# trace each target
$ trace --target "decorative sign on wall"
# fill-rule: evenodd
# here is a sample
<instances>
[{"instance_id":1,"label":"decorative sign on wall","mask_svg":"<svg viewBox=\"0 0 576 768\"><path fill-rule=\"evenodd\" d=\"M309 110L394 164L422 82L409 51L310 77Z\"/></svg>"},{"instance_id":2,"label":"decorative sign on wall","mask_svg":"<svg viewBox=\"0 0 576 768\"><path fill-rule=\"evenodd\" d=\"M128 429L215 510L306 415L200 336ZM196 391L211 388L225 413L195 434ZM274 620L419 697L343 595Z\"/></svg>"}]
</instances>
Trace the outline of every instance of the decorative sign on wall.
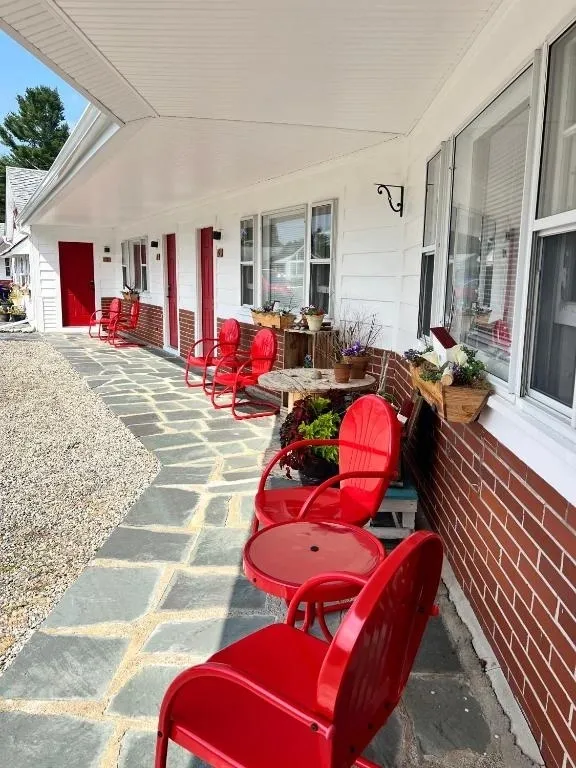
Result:
<instances>
[{"instance_id":1,"label":"decorative sign on wall","mask_svg":"<svg viewBox=\"0 0 576 768\"><path fill-rule=\"evenodd\" d=\"M161 259L161 255L162 254L158 253L156 255L156 261L160 261Z\"/></svg>"},{"instance_id":2,"label":"decorative sign on wall","mask_svg":"<svg viewBox=\"0 0 576 768\"><path fill-rule=\"evenodd\" d=\"M217 258L223 258L224 254L224 250L222 247L218 247L216 252Z\"/></svg>"},{"instance_id":3,"label":"decorative sign on wall","mask_svg":"<svg viewBox=\"0 0 576 768\"><path fill-rule=\"evenodd\" d=\"M104 256L103 258L103 262L106 263L111 263L112 259L110 256Z\"/></svg>"}]
</instances>

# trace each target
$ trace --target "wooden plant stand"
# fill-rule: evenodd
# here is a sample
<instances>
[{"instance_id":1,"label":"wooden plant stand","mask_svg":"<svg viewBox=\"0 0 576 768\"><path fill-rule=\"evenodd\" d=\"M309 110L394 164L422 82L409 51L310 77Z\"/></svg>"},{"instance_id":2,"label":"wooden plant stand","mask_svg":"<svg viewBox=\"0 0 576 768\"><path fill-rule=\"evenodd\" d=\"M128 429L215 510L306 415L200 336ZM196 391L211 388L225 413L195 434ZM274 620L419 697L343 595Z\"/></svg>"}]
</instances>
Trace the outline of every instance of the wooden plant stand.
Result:
<instances>
[{"instance_id":1,"label":"wooden plant stand","mask_svg":"<svg viewBox=\"0 0 576 768\"><path fill-rule=\"evenodd\" d=\"M421 378L418 367L410 366L413 386L417 389L428 404L435 408L440 416L448 422L465 423L470 423L477 419L492 392L491 386L480 387L458 386L446 386L439 383L425 380Z\"/></svg>"}]
</instances>

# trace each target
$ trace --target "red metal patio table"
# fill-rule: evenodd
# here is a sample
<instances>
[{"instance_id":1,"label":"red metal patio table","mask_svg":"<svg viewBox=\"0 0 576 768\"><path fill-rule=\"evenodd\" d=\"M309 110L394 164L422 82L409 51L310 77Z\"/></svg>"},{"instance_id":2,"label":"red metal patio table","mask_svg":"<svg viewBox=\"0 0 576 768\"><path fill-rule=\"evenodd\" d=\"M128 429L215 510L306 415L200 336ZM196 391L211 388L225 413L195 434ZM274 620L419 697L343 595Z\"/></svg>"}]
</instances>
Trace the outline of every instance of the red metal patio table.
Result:
<instances>
[{"instance_id":1,"label":"red metal patio table","mask_svg":"<svg viewBox=\"0 0 576 768\"><path fill-rule=\"evenodd\" d=\"M244 549L244 572L254 585L265 592L290 601L300 586L311 577L330 572L345 572L368 579L385 557L385 551L381 542L368 531L350 524L326 521L295 521L276 524L259 531L248 540ZM310 594L305 613L305 630L317 619L326 638L330 640L332 636L326 624L324 604L350 600L358 594L360 588L354 584L336 581L322 584Z\"/></svg>"}]
</instances>

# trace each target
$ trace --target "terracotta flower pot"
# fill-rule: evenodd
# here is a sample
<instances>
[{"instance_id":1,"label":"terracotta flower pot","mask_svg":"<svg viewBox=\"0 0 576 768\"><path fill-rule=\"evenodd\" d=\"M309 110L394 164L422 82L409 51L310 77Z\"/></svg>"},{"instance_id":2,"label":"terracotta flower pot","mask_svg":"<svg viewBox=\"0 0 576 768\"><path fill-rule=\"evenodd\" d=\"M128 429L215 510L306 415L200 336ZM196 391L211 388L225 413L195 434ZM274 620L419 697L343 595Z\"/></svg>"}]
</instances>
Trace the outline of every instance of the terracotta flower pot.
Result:
<instances>
[{"instance_id":1,"label":"terracotta flower pot","mask_svg":"<svg viewBox=\"0 0 576 768\"><path fill-rule=\"evenodd\" d=\"M350 380L351 366L347 363L344 362L340 363L335 363L333 369L336 383L346 383Z\"/></svg>"},{"instance_id":2,"label":"terracotta flower pot","mask_svg":"<svg viewBox=\"0 0 576 768\"><path fill-rule=\"evenodd\" d=\"M366 355L362 356L350 357L350 366L351 370L350 375L350 379L362 379L365 377L367 368L370 360L370 357Z\"/></svg>"},{"instance_id":3,"label":"terracotta flower pot","mask_svg":"<svg viewBox=\"0 0 576 768\"><path fill-rule=\"evenodd\" d=\"M323 314L321 315L309 315L305 316L310 331L316 332L320 330L323 322L324 316Z\"/></svg>"}]
</instances>

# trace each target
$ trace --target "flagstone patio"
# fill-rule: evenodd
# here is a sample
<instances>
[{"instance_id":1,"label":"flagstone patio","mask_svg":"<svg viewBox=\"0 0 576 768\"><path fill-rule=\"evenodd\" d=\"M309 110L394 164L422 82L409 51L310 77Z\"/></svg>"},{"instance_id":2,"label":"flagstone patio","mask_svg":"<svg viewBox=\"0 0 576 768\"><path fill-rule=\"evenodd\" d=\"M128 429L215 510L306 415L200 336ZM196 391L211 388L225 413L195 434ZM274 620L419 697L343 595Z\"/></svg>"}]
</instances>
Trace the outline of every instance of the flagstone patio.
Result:
<instances>
[{"instance_id":1,"label":"flagstone patio","mask_svg":"<svg viewBox=\"0 0 576 768\"><path fill-rule=\"evenodd\" d=\"M241 574L241 552L252 514L252 501L265 455L275 444L275 421L269 418L238 423L226 412L214 411L201 391L185 387L181 362L163 353L137 348L114 350L83 335L55 335L47 338L161 463L160 472L0 679L0 765L14 768L145 768L152 766L157 714L163 691L178 672L255 629L282 618L282 606L255 589ZM463 628L442 587L439 597L442 617L431 621L402 704L369 749L369 756L383 766L526 767L533 765L517 748ZM177 748L170 749L169 768L199 768L203 764ZM278 476L272 482L287 482Z\"/></svg>"}]
</instances>

